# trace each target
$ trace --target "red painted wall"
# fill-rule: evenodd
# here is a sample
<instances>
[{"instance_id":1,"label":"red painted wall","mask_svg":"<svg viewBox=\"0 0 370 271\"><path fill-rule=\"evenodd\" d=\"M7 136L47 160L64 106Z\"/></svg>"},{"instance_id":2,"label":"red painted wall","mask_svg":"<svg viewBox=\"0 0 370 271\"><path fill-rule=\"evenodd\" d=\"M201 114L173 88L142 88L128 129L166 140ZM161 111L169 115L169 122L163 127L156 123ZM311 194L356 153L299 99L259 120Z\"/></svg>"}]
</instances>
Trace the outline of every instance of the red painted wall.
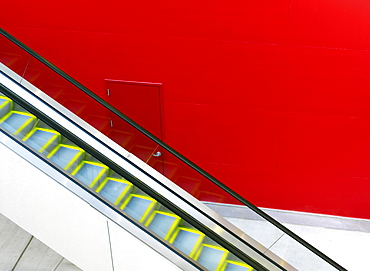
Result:
<instances>
[{"instance_id":1,"label":"red painted wall","mask_svg":"<svg viewBox=\"0 0 370 271\"><path fill-rule=\"evenodd\" d=\"M3 3L0 26L92 90L104 97L104 79L112 79L163 83L165 141L194 162L259 206L357 217L370 218L370 82L369 49L370 1L330 0L194 1L64 1L60 3L41 0L37 1L7 1Z\"/></svg>"}]
</instances>

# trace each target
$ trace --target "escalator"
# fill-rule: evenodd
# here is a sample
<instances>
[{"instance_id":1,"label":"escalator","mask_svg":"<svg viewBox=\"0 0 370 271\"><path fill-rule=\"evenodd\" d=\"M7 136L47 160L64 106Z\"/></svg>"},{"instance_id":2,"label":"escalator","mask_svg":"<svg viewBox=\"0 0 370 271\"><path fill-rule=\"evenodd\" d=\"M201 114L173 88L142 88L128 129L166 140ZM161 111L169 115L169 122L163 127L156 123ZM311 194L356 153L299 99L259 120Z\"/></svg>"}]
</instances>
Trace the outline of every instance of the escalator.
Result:
<instances>
[{"instance_id":1,"label":"escalator","mask_svg":"<svg viewBox=\"0 0 370 271\"><path fill-rule=\"evenodd\" d=\"M310 246L281 225L219 182L117 111L2 30L0 59L2 63L0 69L0 132L14 141L27 151L36 155L50 167L61 174L91 196L106 211L100 211L114 221L127 220L140 230L143 235L150 235L162 246L171 251L187 264L189 270L240 271L255 270L305 270L305 267L292 266L284 256L272 252L271 248L256 238L242 232L206 206L207 202L222 202L229 205L245 205L247 211L294 240L293 250L298 246L303 247L309 254L314 254L318 261L324 262L328 270L345 270L341 266Z\"/></svg>"}]
</instances>

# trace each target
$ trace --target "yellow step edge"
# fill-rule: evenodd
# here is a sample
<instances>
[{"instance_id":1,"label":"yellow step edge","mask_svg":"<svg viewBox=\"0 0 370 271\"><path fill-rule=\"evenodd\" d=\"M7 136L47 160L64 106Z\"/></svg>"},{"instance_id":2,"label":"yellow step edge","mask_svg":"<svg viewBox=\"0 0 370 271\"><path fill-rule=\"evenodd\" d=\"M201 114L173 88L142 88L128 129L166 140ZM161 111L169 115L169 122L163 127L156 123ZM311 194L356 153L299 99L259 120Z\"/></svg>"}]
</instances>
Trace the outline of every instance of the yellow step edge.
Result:
<instances>
[{"instance_id":1,"label":"yellow step edge","mask_svg":"<svg viewBox=\"0 0 370 271\"><path fill-rule=\"evenodd\" d=\"M47 157L48 158L50 158L62 147L78 150L80 151L72 158L72 159L64 168L64 170L68 170L74 162L78 159L83 155L85 151L82 149L78 147L64 144L60 144L54 148Z\"/></svg>"},{"instance_id":2,"label":"yellow step edge","mask_svg":"<svg viewBox=\"0 0 370 271\"><path fill-rule=\"evenodd\" d=\"M28 116L31 117L12 134L16 135L19 134L24 128L32 122L32 121L37 120L36 116L35 116L32 114L26 112L18 111L9 111L1 120L0 118L0 123L4 122L7 119L13 114L15 114Z\"/></svg>"},{"instance_id":3,"label":"yellow step edge","mask_svg":"<svg viewBox=\"0 0 370 271\"><path fill-rule=\"evenodd\" d=\"M114 203L114 205L118 205L122 200L127 193L133 188L133 184L130 182L124 179L119 179L110 177L106 177L102 183L100 184L96 190L97 193L100 193L101 191L105 186L108 182L109 180L113 180L113 181L127 184L126 188L123 190L117 199Z\"/></svg>"},{"instance_id":4,"label":"yellow step edge","mask_svg":"<svg viewBox=\"0 0 370 271\"><path fill-rule=\"evenodd\" d=\"M121 206L120 209L124 210L124 209L128 204L133 197L140 198L151 201L151 202L146 210L139 221L141 223L143 223L154 208L157 204L157 201L154 199L148 196L136 194L130 194Z\"/></svg>"},{"instance_id":5,"label":"yellow step edge","mask_svg":"<svg viewBox=\"0 0 370 271\"><path fill-rule=\"evenodd\" d=\"M225 262L221 270L219 271L225 271L228 263L230 263L238 266L245 267L248 269L245 271L250 271L254 270L252 266L251 268L251 266L247 264L242 262L232 261L229 260Z\"/></svg>"},{"instance_id":6,"label":"yellow step edge","mask_svg":"<svg viewBox=\"0 0 370 271\"><path fill-rule=\"evenodd\" d=\"M102 168L102 169L99 173L94 179L89 186L91 188L93 188L95 185L103 175L109 171L109 167L101 163L90 161L84 160L77 166L71 174L74 176L74 175L78 173L78 172L85 164L89 164L97 166Z\"/></svg>"},{"instance_id":7,"label":"yellow step edge","mask_svg":"<svg viewBox=\"0 0 370 271\"><path fill-rule=\"evenodd\" d=\"M149 218L145 224L146 227L148 227L153 220L156 214L164 214L162 215L170 216L176 218L176 219L169 230L168 231L164 238L166 240L168 240L172 234L179 224L181 220L181 217L180 217L175 214L170 213L162 211L154 211Z\"/></svg>"},{"instance_id":8,"label":"yellow step edge","mask_svg":"<svg viewBox=\"0 0 370 271\"><path fill-rule=\"evenodd\" d=\"M6 96L0 95L0 99L3 99L13 102L11 99Z\"/></svg>"},{"instance_id":9,"label":"yellow step edge","mask_svg":"<svg viewBox=\"0 0 370 271\"><path fill-rule=\"evenodd\" d=\"M1 121L5 121L9 116L15 113L16 114L18 114L28 116L34 118L35 118L37 117L32 114L27 112L20 111L16 111L12 110L10 111L2 118L1 117Z\"/></svg>"},{"instance_id":10,"label":"yellow step edge","mask_svg":"<svg viewBox=\"0 0 370 271\"><path fill-rule=\"evenodd\" d=\"M188 256L192 258L194 258L194 257L200 246L202 242L205 237L205 234L195 229L191 229L183 227L178 227L175 232L171 238L169 242L172 244L175 240L181 230L190 232L195 233L199 235L198 239L195 244L192 250Z\"/></svg>"},{"instance_id":11,"label":"yellow step edge","mask_svg":"<svg viewBox=\"0 0 370 271\"><path fill-rule=\"evenodd\" d=\"M196 262L199 258L204 247L208 247L210 248L219 250L224 252L215 271L221 271L230 252L222 247L217 246L208 244L202 244L199 249L194 258L194 259Z\"/></svg>"},{"instance_id":12,"label":"yellow step edge","mask_svg":"<svg viewBox=\"0 0 370 271\"><path fill-rule=\"evenodd\" d=\"M0 94L0 99L6 100L6 102L4 102L4 103L0 105L0 109L1 109L6 106L6 105L10 103L10 111L12 111L13 107L13 101L9 98L5 96L1 96Z\"/></svg>"},{"instance_id":13,"label":"yellow step edge","mask_svg":"<svg viewBox=\"0 0 370 271\"><path fill-rule=\"evenodd\" d=\"M46 132L53 133L54 135L49 141L44 144L44 146L38 151L42 153L47 147L49 147L52 142L59 137L58 142L59 145L61 138L61 134L55 130L49 129L44 128L36 127L28 134L26 136L23 140L24 141L28 140L37 130L45 131Z\"/></svg>"}]
</instances>

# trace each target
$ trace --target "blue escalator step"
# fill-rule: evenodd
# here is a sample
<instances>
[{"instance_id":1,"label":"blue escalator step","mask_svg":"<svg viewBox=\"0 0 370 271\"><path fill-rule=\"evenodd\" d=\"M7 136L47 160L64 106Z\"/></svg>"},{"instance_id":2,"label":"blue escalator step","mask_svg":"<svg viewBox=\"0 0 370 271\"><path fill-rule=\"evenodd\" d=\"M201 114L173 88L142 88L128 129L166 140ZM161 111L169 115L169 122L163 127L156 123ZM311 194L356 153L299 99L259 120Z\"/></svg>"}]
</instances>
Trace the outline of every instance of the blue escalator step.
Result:
<instances>
[{"instance_id":1,"label":"blue escalator step","mask_svg":"<svg viewBox=\"0 0 370 271\"><path fill-rule=\"evenodd\" d=\"M53 130L41 128L36 128L30 132L25 138L24 140L26 144L38 151L46 155L48 154L58 145L61 135L57 132Z\"/></svg>"},{"instance_id":2,"label":"blue escalator step","mask_svg":"<svg viewBox=\"0 0 370 271\"><path fill-rule=\"evenodd\" d=\"M202 232L195 230L182 227L178 227L176 231L172 237L170 241L174 246L183 252L193 258L195 254L202 242L205 236Z\"/></svg>"},{"instance_id":3,"label":"blue escalator step","mask_svg":"<svg viewBox=\"0 0 370 271\"><path fill-rule=\"evenodd\" d=\"M219 247L207 244L203 244L197 253L195 260L206 268L210 271L220 271L223 266L229 253L226 249Z\"/></svg>"},{"instance_id":4,"label":"blue escalator step","mask_svg":"<svg viewBox=\"0 0 370 271\"><path fill-rule=\"evenodd\" d=\"M9 101L1 96L0 97L0 108L2 108L5 104L7 102Z\"/></svg>"},{"instance_id":5,"label":"blue escalator step","mask_svg":"<svg viewBox=\"0 0 370 271\"><path fill-rule=\"evenodd\" d=\"M12 110L13 104L12 100L9 99L9 98L2 96L0 96L0 118L1 118L7 114Z\"/></svg>"},{"instance_id":6,"label":"blue escalator step","mask_svg":"<svg viewBox=\"0 0 370 271\"><path fill-rule=\"evenodd\" d=\"M107 176L109 172L109 168L105 165L100 163L88 161L82 161L78 166L72 173L77 179L81 181L86 185L87 185L92 188L96 188L97 186L103 182L103 181Z\"/></svg>"},{"instance_id":7,"label":"blue escalator step","mask_svg":"<svg viewBox=\"0 0 370 271\"><path fill-rule=\"evenodd\" d=\"M122 209L129 215L140 222L144 222L149 215L150 215L156 205L157 205L157 201L150 197L142 195L134 194L130 194L123 204L120 208Z\"/></svg>"},{"instance_id":8,"label":"blue escalator step","mask_svg":"<svg viewBox=\"0 0 370 271\"><path fill-rule=\"evenodd\" d=\"M63 144L59 144L47 157L56 164L69 172L71 172L80 162L83 158L84 152L84 150L78 147Z\"/></svg>"},{"instance_id":9,"label":"blue escalator step","mask_svg":"<svg viewBox=\"0 0 370 271\"><path fill-rule=\"evenodd\" d=\"M107 177L97 189L96 192L97 192L103 197L111 202L116 205L120 204L130 192L133 188L132 184L126 180L118 179L110 177Z\"/></svg>"},{"instance_id":10,"label":"blue escalator step","mask_svg":"<svg viewBox=\"0 0 370 271\"><path fill-rule=\"evenodd\" d=\"M8 114L3 117L0 121L0 126L1 126L8 131L18 137L22 138L31 131L35 124L37 119L34 115L24 112L14 111L10 111Z\"/></svg>"},{"instance_id":11,"label":"blue escalator step","mask_svg":"<svg viewBox=\"0 0 370 271\"><path fill-rule=\"evenodd\" d=\"M224 268L221 269L221 271L252 271L253 269L252 267L244 263L237 262L233 261L226 261Z\"/></svg>"},{"instance_id":12,"label":"blue escalator step","mask_svg":"<svg viewBox=\"0 0 370 271\"><path fill-rule=\"evenodd\" d=\"M154 211L148 220L145 225L154 232L166 240L168 240L178 225L181 220L182 219L178 216L174 214L166 212L160 211Z\"/></svg>"}]
</instances>

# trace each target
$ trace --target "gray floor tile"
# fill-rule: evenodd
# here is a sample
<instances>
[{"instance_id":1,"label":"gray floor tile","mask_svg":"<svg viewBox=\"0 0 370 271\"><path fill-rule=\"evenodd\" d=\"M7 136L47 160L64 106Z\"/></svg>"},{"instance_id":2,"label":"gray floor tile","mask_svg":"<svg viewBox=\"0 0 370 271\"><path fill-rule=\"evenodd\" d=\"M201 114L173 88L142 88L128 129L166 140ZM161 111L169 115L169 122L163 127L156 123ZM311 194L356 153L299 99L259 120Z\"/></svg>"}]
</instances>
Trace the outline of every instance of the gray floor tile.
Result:
<instances>
[{"instance_id":1,"label":"gray floor tile","mask_svg":"<svg viewBox=\"0 0 370 271\"><path fill-rule=\"evenodd\" d=\"M0 214L0 266L0 271L12 270L12 269L18 260L25 248L29 242L32 236L26 232L14 223L7 219L7 218Z\"/></svg>"},{"instance_id":2,"label":"gray floor tile","mask_svg":"<svg viewBox=\"0 0 370 271\"><path fill-rule=\"evenodd\" d=\"M27 249L19 261L14 271L49 271L53 269L61 259L62 257L44 244L35 238L33 238L29 245Z\"/></svg>"}]
</instances>

